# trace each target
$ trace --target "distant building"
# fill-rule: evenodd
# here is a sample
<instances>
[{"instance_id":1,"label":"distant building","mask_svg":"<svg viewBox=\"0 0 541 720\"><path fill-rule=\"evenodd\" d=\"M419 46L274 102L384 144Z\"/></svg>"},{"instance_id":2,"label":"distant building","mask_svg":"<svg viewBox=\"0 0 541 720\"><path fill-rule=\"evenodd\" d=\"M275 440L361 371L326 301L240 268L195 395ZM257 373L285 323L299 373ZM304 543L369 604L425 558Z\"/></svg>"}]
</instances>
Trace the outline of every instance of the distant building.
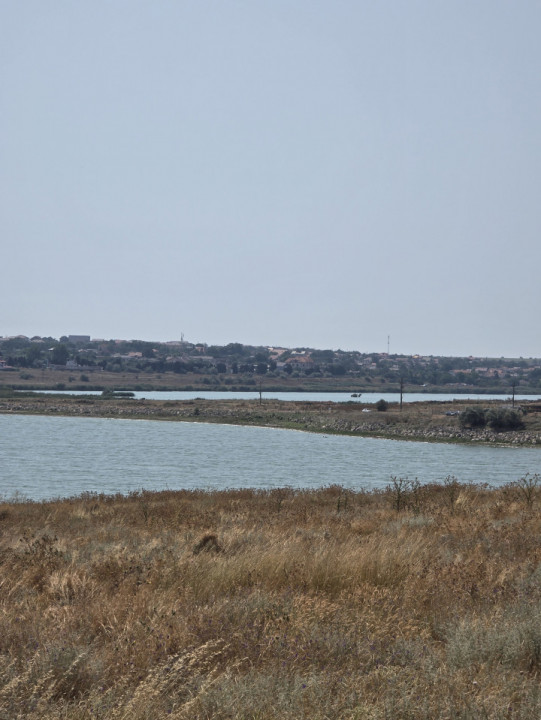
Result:
<instances>
[{"instance_id":1,"label":"distant building","mask_svg":"<svg viewBox=\"0 0 541 720\"><path fill-rule=\"evenodd\" d=\"M289 366L297 370L305 370L309 368L313 368L315 364L314 360L310 357L299 355L296 357L292 357L286 360L284 364L285 366Z\"/></svg>"},{"instance_id":2,"label":"distant building","mask_svg":"<svg viewBox=\"0 0 541 720\"><path fill-rule=\"evenodd\" d=\"M73 344L85 344L90 343L90 336L86 335L68 335L68 341Z\"/></svg>"}]
</instances>

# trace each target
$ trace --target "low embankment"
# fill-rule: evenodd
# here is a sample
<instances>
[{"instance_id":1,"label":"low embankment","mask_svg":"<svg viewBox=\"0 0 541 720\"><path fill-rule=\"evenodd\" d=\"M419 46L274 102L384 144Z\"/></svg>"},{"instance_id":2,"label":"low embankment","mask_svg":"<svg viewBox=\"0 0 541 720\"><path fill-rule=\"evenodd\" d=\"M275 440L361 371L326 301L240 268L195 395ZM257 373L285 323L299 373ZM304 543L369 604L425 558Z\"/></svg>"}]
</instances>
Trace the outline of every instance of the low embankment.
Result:
<instances>
[{"instance_id":1,"label":"low embankment","mask_svg":"<svg viewBox=\"0 0 541 720\"><path fill-rule=\"evenodd\" d=\"M257 400L208 400L200 399L181 401L142 400L93 396L66 397L62 396L35 396L29 397L0 398L0 413L12 413L167 420L259 425L326 433L346 434L408 440L536 446L541 446L541 416L538 403L522 403L524 430L499 432L488 429L464 429L460 427L459 413L470 405L500 407L502 401L479 401L425 402L405 404L401 410L397 404L390 404L385 412L376 411L375 406L358 402L344 403L320 402L289 402L269 399Z\"/></svg>"}]
</instances>

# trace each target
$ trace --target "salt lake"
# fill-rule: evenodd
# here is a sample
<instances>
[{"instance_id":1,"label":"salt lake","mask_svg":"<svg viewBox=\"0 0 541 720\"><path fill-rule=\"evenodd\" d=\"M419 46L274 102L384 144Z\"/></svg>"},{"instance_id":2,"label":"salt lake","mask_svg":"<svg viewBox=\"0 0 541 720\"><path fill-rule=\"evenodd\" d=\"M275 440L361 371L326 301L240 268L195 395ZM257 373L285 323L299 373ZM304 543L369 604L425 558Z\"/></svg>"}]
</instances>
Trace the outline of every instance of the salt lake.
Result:
<instances>
[{"instance_id":1,"label":"salt lake","mask_svg":"<svg viewBox=\"0 0 541 720\"><path fill-rule=\"evenodd\" d=\"M462 482L485 483L495 486L518 480L527 473L541 472L541 449L438 444L318 434L270 428L162 421L10 415L0 415L0 495L8 499L17 497L39 500L79 495L84 492L108 494L167 489L220 489L248 487L266 489L279 487L312 488L335 484L354 489L385 488L393 476L417 479L422 483L443 481L450 474Z\"/></svg>"}]
</instances>

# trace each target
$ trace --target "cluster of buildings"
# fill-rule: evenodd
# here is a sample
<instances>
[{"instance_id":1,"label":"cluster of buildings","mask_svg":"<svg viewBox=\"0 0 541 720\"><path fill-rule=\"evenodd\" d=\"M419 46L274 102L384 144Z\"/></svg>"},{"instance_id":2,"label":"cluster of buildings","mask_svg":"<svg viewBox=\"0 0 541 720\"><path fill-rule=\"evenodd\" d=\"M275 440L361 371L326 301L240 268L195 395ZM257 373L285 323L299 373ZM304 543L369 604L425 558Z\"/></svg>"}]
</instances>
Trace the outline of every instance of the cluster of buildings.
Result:
<instances>
[{"instance_id":1,"label":"cluster of buildings","mask_svg":"<svg viewBox=\"0 0 541 720\"><path fill-rule=\"evenodd\" d=\"M315 374L326 375L348 375L367 379L378 378L383 382L395 382L399 380L415 384L448 385L482 385L514 382L541 387L541 359L521 359L390 355L386 353L362 353L357 351L325 350L302 348L295 349L271 346L252 346L235 343L219 346L181 341L154 343L145 341L92 339L89 335L67 335L59 339L18 336L0 339L0 371L22 367L64 367L70 370L79 370L135 368L140 371L172 372L195 372L201 374L287 374L301 377Z\"/></svg>"}]
</instances>

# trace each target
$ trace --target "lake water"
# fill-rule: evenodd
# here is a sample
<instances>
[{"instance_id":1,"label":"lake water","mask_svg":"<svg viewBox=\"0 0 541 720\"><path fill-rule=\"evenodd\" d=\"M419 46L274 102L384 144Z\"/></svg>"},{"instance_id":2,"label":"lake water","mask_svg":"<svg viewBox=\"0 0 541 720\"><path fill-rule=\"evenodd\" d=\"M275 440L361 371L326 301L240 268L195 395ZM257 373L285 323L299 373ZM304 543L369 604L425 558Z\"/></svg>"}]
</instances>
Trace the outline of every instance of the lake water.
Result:
<instances>
[{"instance_id":1,"label":"lake water","mask_svg":"<svg viewBox=\"0 0 541 720\"><path fill-rule=\"evenodd\" d=\"M452 474L460 481L498 485L517 480L527 473L541 472L541 448L506 448L423 443L315 434L267 428L162 421L8 415L0 415L0 494L9 500L16 494L35 500L72 496L86 492L126 494L133 491L189 488L218 489L249 487L265 489L278 487L315 488L331 484L339 484L352 489L385 487L393 476L416 478L423 483L439 481Z\"/></svg>"},{"instance_id":2,"label":"lake water","mask_svg":"<svg viewBox=\"0 0 541 720\"><path fill-rule=\"evenodd\" d=\"M343 402L359 402L365 404L373 404L382 399L388 402L399 402L400 398L399 393L364 393L355 398L350 393L316 392L262 392L262 399L274 399L286 401ZM259 392L255 391L250 392L244 391L138 391L133 393L136 399L165 400L192 400L198 398L210 400L242 399L247 400L259 399ZM448 402L454 399L465 400L511 400L510 396L503 394L474 394L442 393L438 394L424 393L403 393L403 399L404 403L433 401ZM38 391L44 394L75 395L101 395L101 391ZM541 395L515 395L515 401L541 399Z\"/></svg>"}]
</instances>

